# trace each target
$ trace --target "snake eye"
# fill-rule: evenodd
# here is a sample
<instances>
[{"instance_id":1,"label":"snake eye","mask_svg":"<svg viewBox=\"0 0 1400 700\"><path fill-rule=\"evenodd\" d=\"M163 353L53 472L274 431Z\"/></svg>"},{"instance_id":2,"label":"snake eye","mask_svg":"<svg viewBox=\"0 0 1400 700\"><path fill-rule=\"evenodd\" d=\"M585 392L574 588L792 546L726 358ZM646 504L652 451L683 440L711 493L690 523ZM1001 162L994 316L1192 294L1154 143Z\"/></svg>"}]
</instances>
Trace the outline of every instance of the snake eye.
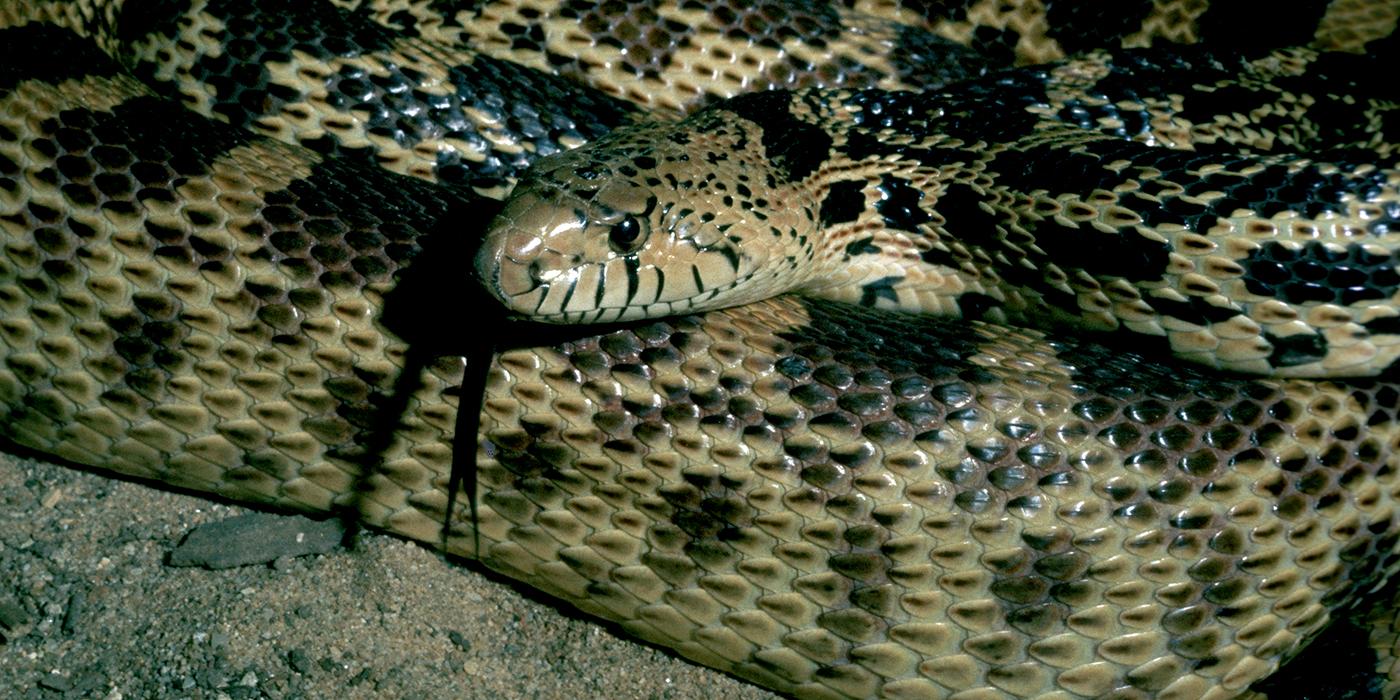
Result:
<instances>
[{"instance_id":1,"label":"snake eye","mask_svg":"<svg viewBox=\"0 0 1400 700\"><path fill-rule=\"evenodd\" d=\"M629 253L635 250L641 238L641 225L635 217L629 215L612 227L609 233L610 246L616 253Z\"/></svg>"}]
</instances>

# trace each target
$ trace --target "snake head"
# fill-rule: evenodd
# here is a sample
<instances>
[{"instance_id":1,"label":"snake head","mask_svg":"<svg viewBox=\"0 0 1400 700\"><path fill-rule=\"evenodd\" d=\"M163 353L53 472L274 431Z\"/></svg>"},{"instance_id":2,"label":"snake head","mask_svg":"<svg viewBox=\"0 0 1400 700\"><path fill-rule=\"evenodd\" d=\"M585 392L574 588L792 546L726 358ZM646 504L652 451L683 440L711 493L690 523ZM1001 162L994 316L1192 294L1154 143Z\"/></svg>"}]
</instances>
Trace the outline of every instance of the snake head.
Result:
<instances>
[{"instance_id":1,"label":"snake head","mask_svg":"<svg viewBox=\"0 0 1400 700\"><path fill-rule=\"evenodd\" d=\"M755 142L752 135L707 123L703 112L681 123L629 126L582 148L543 159L526 173L490 227L475 264L486 288L516 313L540 321L558 323L623 321L730 306L769 297L790 289L806 274L801 253L790 252L789 226L781 223L783 202L764 199L755 192L766 187L766 163L743 144Z\"/></svg>"}]
</instances>

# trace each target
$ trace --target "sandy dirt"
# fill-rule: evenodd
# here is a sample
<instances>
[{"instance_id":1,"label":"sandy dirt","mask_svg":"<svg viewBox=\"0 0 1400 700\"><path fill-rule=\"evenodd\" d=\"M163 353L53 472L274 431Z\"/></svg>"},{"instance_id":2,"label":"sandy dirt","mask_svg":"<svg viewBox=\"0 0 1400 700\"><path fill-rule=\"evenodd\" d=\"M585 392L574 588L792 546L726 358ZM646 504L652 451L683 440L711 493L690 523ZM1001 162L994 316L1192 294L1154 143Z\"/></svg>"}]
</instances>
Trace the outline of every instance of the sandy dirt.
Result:
<instances>
[{"instance_id":1,"label":"sandy dirt","mask_svg":"<svg viewBox=\"0 0 1400 700\"><path fill-rule=\"evenodd\" d=\"M623 638L617 633L470 565L447 561L427 548L382 534L361 533L353 549L222 571L166 566L166 556L192 526L249 512L242 508L32 460L0 455L0 604L18 605L32 623L28 632L0 647L0 698L213 698L568 698L773 699L776 695Z\"/></svg>"}]
</instances>

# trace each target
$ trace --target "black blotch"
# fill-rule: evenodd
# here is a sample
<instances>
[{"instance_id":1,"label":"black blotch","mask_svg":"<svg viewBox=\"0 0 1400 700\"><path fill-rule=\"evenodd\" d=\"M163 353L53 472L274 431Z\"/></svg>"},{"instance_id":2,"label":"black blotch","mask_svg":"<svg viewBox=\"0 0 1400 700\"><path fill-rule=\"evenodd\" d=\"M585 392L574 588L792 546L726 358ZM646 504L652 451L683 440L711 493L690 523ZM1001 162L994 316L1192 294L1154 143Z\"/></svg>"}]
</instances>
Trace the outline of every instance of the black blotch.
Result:
<instances>
[{"instance_id":1,"label":"black blotch","mask_svg":"<svg viewBox=\"0 0 1400 700\"><path fill-rule=\"evenodd\" d=\"M1383 316L1367 321L1363 326L1371 335L1400 335L1400 316Z\"/></svg>"},{"instance_id":2,"label":"black blotch","mask_svg":"<svg viewBox=\"0 0 1400 700\"><path fill-rule=\"evenodd\" d=\"M1115 0L1111 2L1047 2L1046 19L1048 26L1047 35L1057 40L1067 54L1073 54L1096 48L1117 46L1123 38L1139 30L1155 4L1150 0Z\"/></svg>"},{"instance_id":3,"label":"black blotch","mask_svg":"<svg viewBox=\"0 0 1400 700\"><path fill-rule=\"evenodd\" d=\"M1173 45L1165 49L1147 48L1115 51L1107 73L1096 81L1093 89L1095 106L1076 100L1081 113L1098 117L1116 117L1131 120L1145 118L1145 113L1117 109L1117 103L1141 103L1146 99L1184 96L1189 103L1193 95L1201 94L1195 86L1233 80L1245 69L1243 59L1228 52L1218 52L1195 46ZM1080 126L1104 131L1103 125L1092 119L1084 122L1077 122Z\"/></svg>"},{"instance_id":4,"label":"black blotch","mask_svg":"<svg viewBox=\"0 0 1400 700\"><path fill-rule=\"evenodd\" d=\"M1377 652L1368 641L1369 622L1366 627L1351 618L1357 616L1344 616L1329 625L1296 656L1284 663L1278 670L1252 685L1251 689L1267 697L1319 700L1381 700L1386 683L1385 675L1375 673L1379 660ZM1370 601L1357 604L1355 610L1381 610L1390 605L1390 600L1373 594Z\"/></svg>"},{"instance_id":5,"label":"black blotch","mask_svg":"<svg viewBox=\"0 0 1400 700\"><path fill-rule=\"evenodd\" d=\"M1010 29L999 29L990 26L982 25L975 30L971 42L971 47L977 54L988 57L992 62L998 65L1009 65L1014 62L1016 55L1015 47L1020 41L1020 33Z\"/></svg>"},{"instance_id":6,"label":"black blotch","mask_svg":"<svg viewBox=\"0 0 1400 700\"><path fill-rule=\"evenodd\" d=\"M978 157L974 153L960 149L950 148L923 148L907 145L889 144L879 138L875 132L855 131L847 134L846 143L840 147L841 152L855 162L874 156L898 155L901 159L914 161L931 168L935 168L952 164L969 162Z\"/></svg>"},{"instance_id":7,"label":"black blotch","mask_svg":"<svg viewBox=\"0 0 1400 700\"><path fill-rule=\"evenodd\" d=\"M877 246L873 245L873 236L869 236L853 241L846 245L844 250L846 256L851 257L868 254L872 255L877 254L881 251Z\"/></svg>"},{"instance_id":8,"label":"black blotch","mask_svg":"<svg viewBox=\"0 0 1400 700\"><path fill-rule=\"evenodd\" d=\"M116 25L116 37L123 45L139 41L151 35L163 37L173 37L178 34L180 27L180 19L190 12L192 5L191 0L149 0L149 1L124 5L118 14Z\"/></svg>"},{"instance_id":9,"label":"black blotch","mask_svg":"<svg viewBox=\"0 0 1400 700\"><path fill-rule=\"evenodd\" d=\"M1258 50L1281 46L1307 45L1312 42L1314 31L1326 13L1331 0L1297 0L1288 4L1286 21L1271 21L1267 32L1241 31L1241 28L1257 26L1262 19L1277 14L1280 6L1268 0L1238 0L1231 2L1212 2L1197 20L1198 42L1208 45L1236 49Z\"/></svg>"},{"instance_id":10,"label":"black blotch","mask_svg":"<svg viewBox=\"0 0 1400 700\"><path fill-rule=\"evenodd\" d=\"M1268 360L1273 367L1290 367L1320 361L1328 354L1328 342L1322 335L1315 333L1305 333L1282 337L1267 333L1263 336L1273 349Z\"/></svg>"},{"instance_id":11,"label":"black blotch","mask_svg":"<svg viewBox=\"0 0 1400 700\"><path fill-rule=\"evenodd\" d=\"M767 158L791 181L801 180L817 170L828 157L833 139L822 128L796 118L790 111L792 93L785 91L767 91L742 95L722 103L723 108L751 121L762 129L762 142Z\"/></svg>"},{"instance_id":12,"label":"black blotch","mask_svg":"<svg viewBox=\"0 0 1400 700\"><path fill-rule=\"evenodd\" d=\"M819 217L823 226L850 222L856 220L865 205L864 189L865 181L855 181L845 180L832 184L820 207Z\"/></svg>"},{"instance_id":13,"label":"black blotch","mask_svg":"<svg viewBox=\"0 0 1400 700\"><path fill-rule=\"evenodd\" d=\"M1329 246L1317 241L1311 241L1296 249L1271 240L1259 246L1242 262L1245 272L1243 279L1250 294L1278 299L1294 304L1314 302L1339 304L1348 306L1358 302L1388 299L1400 294L1400 258L1395 254L1376 254L1368 251L1364 245Z\"/></svg>"},{"instance_id":14,"label":"black blotch","mask_svg":"<svg viewBox=\"0 0 1400 700\"><path fill-rule=\"evenodd\" d=\"M47 24L32 24L19 27L0 28L0 94L10 91L21 81L36 80L52 84L86 76L112 76L120 73L120 67L88 41L68 30Z\"/></svg>"},{"instance_id":15,"label":"black blotch","mask_svg":"<svg viewBox=\"0 0 1400 700\"><path fill-rule=\"evenodd\" d=\"M1142 298L1158 313L1198 325L1204 326L1225 321L1242 314L1239 310L1213 305L1201 297L1189 296L1185 301L1146 295Z\"/></svg>"},{"instance_id":16,"label":"black blotch","mask_svg":"<svg viewBox=\"0 0 1400 700\"><path fill-rule=\"evenodd\" d=\"M899 76L907 83L926 90L983 76L989 69L1011 66L1011 55L992 56L986 55L918 27L899 25L894 47L891 53L891 63L895 66Z\"/></svg>"},{"instance_id":17,"label":"black blotch","mask_svg":"<svg viewBox=\"0 0 1400 700\"><path fill-rule=\"evenodd\" d=\"M961 317L966 320L979 320L985 317L989 311L1000 307L1000 302L990 296L978 293L971 292L960 295L957 300Z\"/></svg>"},{"instance_id":18,"label":"black blotch","mask_svg":"<svg viewBox=\"0 0 1400 700\"><path fill-rule=\"evenodd\" d=\"M906 180L886 173L881 178L879 189L882 196L876 207L889 228L916 233L919 226L931 220L931 215L918 205L923 196L922 190L914 187Z\"/></svg>"},{"instance_id":19,"label":"black blotch","mask_svg":"<svg viewBox=\"0 0 1400 700\"><path fill-rule=\"evenodd\" d=\"M999 237L997 231L998 219L979 205L985 198L969 185L960 183L948 186L938 199L937 208L945 220L945 227L952 236L986 248L996 246Z\"/></svg>"},{"instance_id":20,"label":"black blotch","mask_svg":"<svg viewBox=\"0 0 1400 700\"><path fill-rule=\"evenodd\" d=\"M136 161L131 172L148 185L162 184L171 172L178 176L187 176L207 173L209 163L233 148L249 143L256 138L183 108L178 104L150 96L131 98L108 111L64 110L55 120L68 129L80 129L90 132L96 141L106 147L120 147ZM148 177L141 177L142 164L156 164Z\"/></svg>"},{"instance_id":21,"label":"black blotch","mask_svg":"<svg viewBox=\"0 0 1400 700\"><path fill-rule=\"evenodd\" d=\"M904 278L897 276L887 276L862 285L862 294L859 304L863 306L875 306L878 301L883 299L893 303L898 301L893 287Z\"/></svg>"},{"instance_id":22,"label":"black blotch","mask_svg":"<svg viewBox=\"0 0 1400 700\"><path fill-rule=\"evenodd\" d=\"M355 112L369 133L409 149L428 138L454 139L466 144L465 151L481 156L465 160L458 151L439 150L433 170L444 183L487 189L503 186L540 157L567 150L565 143L593 140L619 125L638 110L626 102L577 86L565 79L480 54L457 65L445 65L447 92L421 90L425 77L410 66L386 60L384 72L371 74L353 65L343 65L326 80L326 103L338 110ZM191 77L213 86L216 97L212 109L231 123L242 127L263 115L278 113L290 101L302 99L295 91L272 83L266 65L290 60L294 52L325 60L377 53L388 55L403 35L372 20L366 14L302 3L215 1L207 9L226 26L218 39L225 48L218 56L199 55L190 68ZM533 148L502 150L482 136L468 114L474 112L494 120L512 141L534 144ZM303 143L320 152L374 163L372 149L345 147L332 131L316 143ZM151 65L134 68L142 79L154 79ZM173 86L156 89L173 94Z\"/></svg>"}]
</instances>

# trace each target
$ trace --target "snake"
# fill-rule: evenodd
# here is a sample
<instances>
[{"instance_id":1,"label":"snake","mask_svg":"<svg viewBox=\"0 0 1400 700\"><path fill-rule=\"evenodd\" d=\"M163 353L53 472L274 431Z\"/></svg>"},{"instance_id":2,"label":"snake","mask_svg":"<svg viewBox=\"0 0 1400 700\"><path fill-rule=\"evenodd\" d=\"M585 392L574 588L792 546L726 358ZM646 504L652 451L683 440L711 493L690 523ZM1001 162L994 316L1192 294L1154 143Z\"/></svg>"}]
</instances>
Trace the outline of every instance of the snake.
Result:
<instances>
[{"instance_id":1,"label":"snake","mask_svg":"<svg viewBox=\"0 0 1400 700\"><path fill-rule=\"evenodd\" d=\"M479 331L443 317L444 299L472 302L476 237L530 162L641 118L621 101L482 55L434 67L447 45L373 20L408 17L326 6L307 17L287 5L197 3L142 6L22 3L0 13L0 424L11 441L72 463L287 510L346 512L367 524L469 557L680 655L793 697L1236 697L1385 584L1398 564L1394 451L1400 388L1381 379L1250 378L1173 365L1150 351L1125 350L1068 334L936 319L794 294L602 328L500 323L496 354L480 365L463 349ZM469 98L469 74L522 94L525 107ZM475 435L472 498L454 501L453 461L469 448ZM119 66L108 54L120 42L138 59ZM1385 651L1394 640L1383 627L1372 640ZM388 95L385 112L360 100ZM147 40L174 35L173 50Z\"/></svg>"},{"instance_id":2,"label":"snake","mask_svg":"<svg viewBox=\"0 0 1400 700\"><path fill-rule=\"evenodd\" d=\"M517 188L486 239L477 268L495 296L516 312L553 323L628 320L743 303L794 290L864 305L1007 323L1117 331L1164 344L1180 357L1230 371L1293 376L1362 376L1383 373L1396 361L1394 259L1400 210L1400 173L1383 127L1396 111L1395 92L1367 77L1383 75L1379 56L1286 51L1216 59L1177 51L1171 61L1149 52L1098 53L1043 69L1001 74L922 93L837 89L755 93L730 100L681 121L620 129L587 146L545 161Z\"/></svg>"}]
</instances>

